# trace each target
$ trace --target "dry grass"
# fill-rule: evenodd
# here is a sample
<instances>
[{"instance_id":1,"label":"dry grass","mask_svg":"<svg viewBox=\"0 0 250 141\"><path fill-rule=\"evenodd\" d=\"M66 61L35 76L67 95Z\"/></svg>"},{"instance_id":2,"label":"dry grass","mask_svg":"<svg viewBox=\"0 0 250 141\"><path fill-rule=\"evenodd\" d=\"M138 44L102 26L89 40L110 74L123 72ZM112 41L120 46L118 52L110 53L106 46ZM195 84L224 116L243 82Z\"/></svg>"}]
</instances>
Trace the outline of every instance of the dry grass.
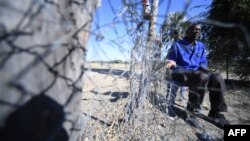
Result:
<instances>
[{"instance_id":1,"label":"dry grass","mask_svg":"<svg viewBox=\"0 0 250 141\"><path fill-rule=\"evenodd\" d=\"M88 66L97 70L90 72L91 68L85 71L82 101L82 108L85 115L85 121L82 141L93 140L99 141L100 140L116 141L123 140L173 140L199 140L195 134L205 132L217 139L223 138L223 130L208 122L202 119L198 119L203 129L198 129L189 125L180 117L178 117L174 120L170 120L163 110L159 107L159 103L154 104L148 99L144 100L143 106L134 109L135 114L133 118L134 123L122 122L126 115L126 106L131 100L131 96L129 92L129 85L130 79L116 74L101 72L105 70L120 70L127 71L129 70L129 66L125 64L103 64L93 63ZM234 124L242 123L248 121L249 125L250 114L249 116L250 99L248 95L249 87L234 87L228 86L225 97L229 110L225 115L230 122ZM203 105L203 114L206 115L210 109L208 95L206 95ZM183 111L185 110L186 102L188 101L177 101L175 102L177 103L176 107ZM164 97L164 94L157 96Z\"/></svg>"}]
</instances>

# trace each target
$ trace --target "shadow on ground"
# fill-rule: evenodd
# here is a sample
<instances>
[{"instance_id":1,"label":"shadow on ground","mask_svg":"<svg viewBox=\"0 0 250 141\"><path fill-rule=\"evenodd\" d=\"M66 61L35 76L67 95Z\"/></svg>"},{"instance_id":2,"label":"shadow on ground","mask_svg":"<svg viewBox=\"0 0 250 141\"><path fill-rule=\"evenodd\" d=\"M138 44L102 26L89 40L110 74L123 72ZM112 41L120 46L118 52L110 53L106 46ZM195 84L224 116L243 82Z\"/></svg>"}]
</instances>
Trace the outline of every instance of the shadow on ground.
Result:
<instances>
[{"instance_id":1,"label":"shadow on ground","mask_svg":"<svg viewBox=\"0 0 250 141\"><path fill-rule=\"evenodd\" d=\"M167 101L167 99L165 97L161 96L158 95L152 92L151 93L149 98L149 102L162 112L168 116L166 113ZM185 121L186 116L186 112L180 108L175 106L174 105L173 110L177 117L179 117ZM180 104L179 106L181 106Z\"/></svg>"},{"instance_id":2,"label":"shadow on ground","mask_svg":"<svg viewBox=\"0 0 250 141\"><path fill-rule=\"evenodd\" d=\"M250 81L239 80L231 79L225 79L225 83L227 86L236 87L249 87L250 85Z\"/></svg>"},{"instance_id":3,"label":"shadow on ground","mask_svg":"<svg viewBox=\"0 0 250 141\"><path fill-rule=\"evenodd\" d=\"M63 127L63 123L65 119L65 115L63 106L57 103L57 102L43 94L35 96L24 105L19 108L8 117L6 121L5 125L0 131L0 141L18 141L22 140L27 141L67 141L69 138L67 133Z\"/></svg>"},{"instance_id":4,"label":"shadow on ground","mask_svg":"<svg viewBox=\"0 0 250 141\"><path fill-rule=\"evenodd\" d=\"M129 71L127 71L116 69L106 69L92 68L85 68L85 71L89 71L96 72L101 74L105 74L116 75L122 77L124 77L128 79L129 77Z\"/></svg>"},{"instance_id":5,"label":"shadow on ground","mask_svg":"<svg viewBox=\"0 0 250 141\"><path fill-rule=\"evenodd\" d=\"M105 92L104 95L109 95L115 98L110 99L110 102L116 102L120 99L123 98L127 98L129 94L128 92L115 92L107 91L109 92Z\"/></svg>"},{"instance_id":6,"label":"shadow on ground","mask_svg":"<svg viewBox=\"0 0 250 141\"><path fill-rule=\"evenodd\" d=\"M213 141L224 140L215 137L208 134L202 125L198 120L194 120L194 121L187 120L187 116L188 118L186 111L182 109L186 109L183 106L176 103L172 110L175 114L175 115L184 121L190 126L204 132L195 132L195 134L200 141ZM152 92L149 98L149 102L157 108L162 112L168 116L166 112L167 101L166 98L160 96ZM199 115L194 115L194 116L214 125L218 127L219 128L221 128L221 126L216 124L210 119L205 115L201 114Z\"/></svg>"},{"instance_id":7,"label":"shadow on ground","mask_svg":"<svg viewBox=\"0 0 250 141\"><path fill-rule=\"evenodd\" d=\"M110 100L110 102L116 102L120 99L125 98L127 98L129 94L128 92L117 92L109 91L102 93L100 93L96 91L91 90L90 92L94 94L99 94L108 95L112 97Z\"/></svg>"}]
</instances>

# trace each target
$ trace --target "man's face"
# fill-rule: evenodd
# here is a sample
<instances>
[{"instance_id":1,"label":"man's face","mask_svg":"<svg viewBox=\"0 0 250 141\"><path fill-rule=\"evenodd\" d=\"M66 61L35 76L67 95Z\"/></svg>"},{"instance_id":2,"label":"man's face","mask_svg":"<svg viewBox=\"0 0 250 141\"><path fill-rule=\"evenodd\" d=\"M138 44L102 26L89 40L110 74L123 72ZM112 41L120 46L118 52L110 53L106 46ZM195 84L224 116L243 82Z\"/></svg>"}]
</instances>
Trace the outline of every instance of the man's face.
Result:
<instances>
[{"instance_id":1,"label":"man's face","mask_svg":"<svg viewBox=\"0 0 250 141\"><path fill-rule=\"evenodd\" d=\"M190 39L195 40L199 39L201 32L201 25L194 25L192 26L191 26L188 32L188 35Z\"/></svg>"}]
</instances>

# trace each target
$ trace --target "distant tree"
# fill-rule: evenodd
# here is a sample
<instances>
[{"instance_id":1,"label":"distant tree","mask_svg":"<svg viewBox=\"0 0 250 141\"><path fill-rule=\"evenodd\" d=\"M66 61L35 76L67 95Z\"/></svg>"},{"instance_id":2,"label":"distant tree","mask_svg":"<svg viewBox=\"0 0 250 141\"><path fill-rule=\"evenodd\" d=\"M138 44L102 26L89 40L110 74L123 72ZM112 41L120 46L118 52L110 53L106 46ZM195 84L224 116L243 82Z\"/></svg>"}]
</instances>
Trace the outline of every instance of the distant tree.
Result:
<instances>
[{"instance_id":1,"label":"distant tree","mask_svg":"<svg viewBox=\"0 0 250 141\"><path fill-rule=\"evenodd\" d=\"M167 42L171 40L172 40L173 36L171 36L174 31L177 31L179 35L179 36L183 37L185 33L186 32L184 32L187 27L190 23L191 22L184 21L185 14L181 12L174 12L176 13L172 13L167 16L162 25L161 28L162 31L161 32L163 33L162 42Z\"/></svg>"},{"instance_id":2,"label":"distant tree","mask_svg":"<svg viewBox=\"0 0 250 141\"><path fill-rule=\"evenodd\" d=\"M174 12L176 13L172 13L166 16L164 21L161 27L161 31L162 37L161 36L162 43L160 47L161 47L161 54L162 58L165 58L168 50L173 41L177 36L177 34L179 39L185 36L185 31L188 25L190 25L190 22L184 20L185 16L185 14L181 12Z\"/></svg>"},{"instance_id":3,"label":"distant tree","mask_svg":"<svg viewBox=\"0 0 250 141\"><path fill-rule=\"evenodd\" d=\"M122 60L114 60L112 61L108 62L110 63L119 64L124 63Z\"/></svg>"},{"instance_id":4,"label":"distant tree","mask_svg":"<svg viewBox=\"0 0 250 141\"><path fill-rule=\"evenodd\" d=\"M229 64L234 73L238 76L243 79L249 79L250 73L250 48L249 44L247 44L245 36L242 31L238 27L242 26L246 27L247 32L249 37L250 27L250 17L249 19L250 11L250 0L213 0L210 9L208 13L208 18L213 20L218 21L225 23L235 23L237 26L233 28L227 28L219 26L210 25L206 28L209 33L208 35L209 49L210 49L209 56L212 62L218 62L221 64Z\"/></svg>"}]
</instances>

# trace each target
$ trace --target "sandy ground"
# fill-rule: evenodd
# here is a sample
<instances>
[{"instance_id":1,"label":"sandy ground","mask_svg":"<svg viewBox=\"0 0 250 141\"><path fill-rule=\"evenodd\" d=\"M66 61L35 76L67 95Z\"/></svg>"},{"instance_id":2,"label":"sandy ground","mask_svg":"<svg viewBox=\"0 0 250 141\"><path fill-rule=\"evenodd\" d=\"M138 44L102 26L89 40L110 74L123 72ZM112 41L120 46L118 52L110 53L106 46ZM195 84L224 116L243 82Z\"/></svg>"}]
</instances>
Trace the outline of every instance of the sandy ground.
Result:
<instances>
[{"instance_id":1,"label":"sandy ground","mask_svg":"<svg viewBox=\"0 0 250 141\"><path fill-rule=\"evenodd\" d=\"M82 101L84 120L83 141L92 140L118 140L125 139L120 136L132 136L123 132L120 122L126 116L126 106L130 99L130 89L129 84L130 80L128 75L129 65L119 64L103 64L93 63L88 65L85 71ZM145 137L148 140L202 140L199 135L208 135L215 140L223 140L223 130L206 120L206 116L210 108L207 94L204 101L202 113L204 114L204 118L200 116L198 119L200 128L194 127L185 122L182 115L185 110L187 100L179 101L179 96L178 94L175 107L182 113L176 119L171 119L165 114L164 106L156 106L165 102L159 100L155 103L146 101L148 107L143 114L148 116L147 121L148 124L152 119L152 124L146 129L140 128L138 132L142 133L148 131L153 125L152 132L155 136L154 130L160 134L162 134L155 138ZM249 84L242 85L236 81L227 85L227 90L225 95L225 99L228 106L228 112L224 114L231 124L250 124L250 113L249 115L250 107ZM144 140L144 139L135 137L135 140ZM129 140L133 140L131 137L125 137ZM186 92L185 98L187 99L188 90ZM164 99L164 94L159 96ZM134 131L130 134L136 135ZM120 125L118 130L116 125ZM140 119L139 115L138 117L133 117ZM164 135L164 138L159 136Z\"/></svg>"}]
</instances>

